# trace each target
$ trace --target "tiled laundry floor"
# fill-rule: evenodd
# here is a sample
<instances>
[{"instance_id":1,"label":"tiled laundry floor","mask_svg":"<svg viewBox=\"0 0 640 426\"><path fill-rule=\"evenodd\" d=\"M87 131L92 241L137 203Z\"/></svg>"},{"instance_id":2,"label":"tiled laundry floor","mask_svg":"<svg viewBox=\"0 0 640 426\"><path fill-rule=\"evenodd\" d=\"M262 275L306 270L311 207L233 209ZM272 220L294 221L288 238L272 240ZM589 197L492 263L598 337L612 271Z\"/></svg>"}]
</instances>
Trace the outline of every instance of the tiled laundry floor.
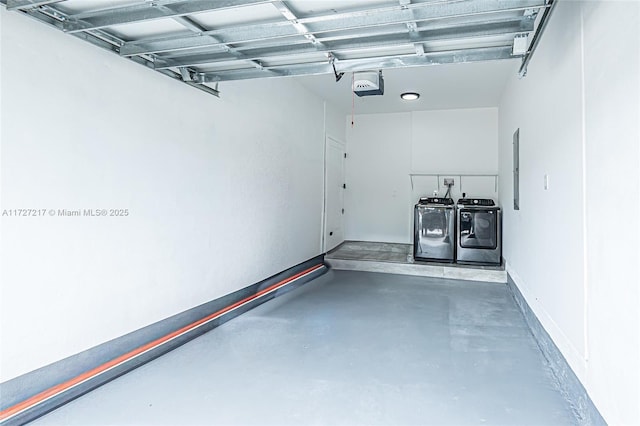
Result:
<instances>
[{"instance_id":1,"label":"tiled laundry floor","mask_svg":"<svg viewBox=\"0 0 640 426\"><path fill-rule=\"evenodd\" d=\"M410 244L388 243L380 242L346 241L326 254L326 261L335 269L414 275L429 277L506 283L507 277L504 266L467 265L463 264L434 262L414 261L412 256L413 250Z\"/></svg>"}]
</instances>

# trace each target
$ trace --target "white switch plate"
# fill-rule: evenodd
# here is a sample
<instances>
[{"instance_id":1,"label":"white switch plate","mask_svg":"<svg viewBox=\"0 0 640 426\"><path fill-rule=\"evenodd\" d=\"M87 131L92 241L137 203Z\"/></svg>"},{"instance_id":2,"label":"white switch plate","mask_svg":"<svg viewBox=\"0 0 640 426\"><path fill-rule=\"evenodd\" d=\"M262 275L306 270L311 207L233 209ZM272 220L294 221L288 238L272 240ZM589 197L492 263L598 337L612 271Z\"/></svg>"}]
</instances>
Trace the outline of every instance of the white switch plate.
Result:
<instances>
[{"instance_id":1,"label":"white switch plate","mask_svg":"<svg viewBox=\"0 0 640 426\"><path fill-rule=\"evenodd\" d=\"M546 174L544 176L544 189L547 190L549 189L549 176L550 175Z\"/></svg>"}]
</instances>

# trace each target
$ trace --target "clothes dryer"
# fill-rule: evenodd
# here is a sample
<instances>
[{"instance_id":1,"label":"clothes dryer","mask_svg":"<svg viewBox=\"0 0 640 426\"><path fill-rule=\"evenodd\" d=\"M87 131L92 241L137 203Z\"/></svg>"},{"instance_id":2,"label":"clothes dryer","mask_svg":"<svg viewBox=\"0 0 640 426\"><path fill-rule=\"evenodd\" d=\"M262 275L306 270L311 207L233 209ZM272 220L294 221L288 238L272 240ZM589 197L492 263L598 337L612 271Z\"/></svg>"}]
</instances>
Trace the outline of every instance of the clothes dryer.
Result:
<instances>
[{"instance_id":1,"label":"clothes dryer","mask_svg":"<svg viewBox=\"0 0 640 426\"><path fill-rule=\"evenodd\" d=\"M490 199L460 198L457 204L457 227L456 250L456 259L458 263L467 263L489 265L500 265L502 257L501 240L501 209Z\"/></svg>"}]
</instances>

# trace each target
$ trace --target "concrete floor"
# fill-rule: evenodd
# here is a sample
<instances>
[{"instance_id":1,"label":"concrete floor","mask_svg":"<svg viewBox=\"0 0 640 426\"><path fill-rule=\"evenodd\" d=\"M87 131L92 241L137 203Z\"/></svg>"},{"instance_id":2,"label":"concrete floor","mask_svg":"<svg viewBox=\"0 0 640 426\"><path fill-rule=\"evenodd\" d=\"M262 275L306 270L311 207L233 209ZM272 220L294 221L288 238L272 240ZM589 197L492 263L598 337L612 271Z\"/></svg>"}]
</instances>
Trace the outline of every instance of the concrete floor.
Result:
<instances>
[{"instance_id":1,"label":"concrete floor","mask_svg":"<svg viewBox=\"0 0 640 426\"><path fill-rule=\"evenodd\" d=\"M251 311L152 362L33 422L38 425L301 425L314 424L339 425L554 425L577 424L568 404L560 395L553 377L505 285L353 271L331 271L323 277Z\"/></svg>"}]
</instances>

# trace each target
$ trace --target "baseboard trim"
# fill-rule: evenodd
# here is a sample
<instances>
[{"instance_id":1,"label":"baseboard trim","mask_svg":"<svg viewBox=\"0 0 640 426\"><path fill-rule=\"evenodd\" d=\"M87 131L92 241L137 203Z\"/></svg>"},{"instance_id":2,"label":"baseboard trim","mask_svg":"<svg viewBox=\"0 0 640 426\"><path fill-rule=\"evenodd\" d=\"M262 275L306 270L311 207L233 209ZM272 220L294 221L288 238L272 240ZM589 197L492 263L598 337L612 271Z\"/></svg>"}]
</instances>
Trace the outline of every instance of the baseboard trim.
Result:
<instances>
[{"instance_id":1,"label":"baseboard trim","mask_svg":"<svg viewBox=\"0 0 640 426\"><path fill-rule=\"evenodd\" d=\"M553 373L563 397L569 402L576 417L578 424L586 426L596 425L598 426L607 424L589 396L586 390L563 355L542 325L522 294L512 276L508 272L507 277L507 285L520 310L523 314L527 324Z\"/></svg>"},{"instance_id":2,"label":"baseboard trim","mask_svg":"<svg viewBox=\"0 0 640 426\"><path fill-rule=\"evenodd\" d=\"M1 403L0 410L0 425L5 426L22 425L39 417L100 386L180 346L253 308L300 286L324 274L328 269L324 264L324 255L320 255L255 284L186 311L54 363L0 384Z\"/></svg>"}]
</instances>

